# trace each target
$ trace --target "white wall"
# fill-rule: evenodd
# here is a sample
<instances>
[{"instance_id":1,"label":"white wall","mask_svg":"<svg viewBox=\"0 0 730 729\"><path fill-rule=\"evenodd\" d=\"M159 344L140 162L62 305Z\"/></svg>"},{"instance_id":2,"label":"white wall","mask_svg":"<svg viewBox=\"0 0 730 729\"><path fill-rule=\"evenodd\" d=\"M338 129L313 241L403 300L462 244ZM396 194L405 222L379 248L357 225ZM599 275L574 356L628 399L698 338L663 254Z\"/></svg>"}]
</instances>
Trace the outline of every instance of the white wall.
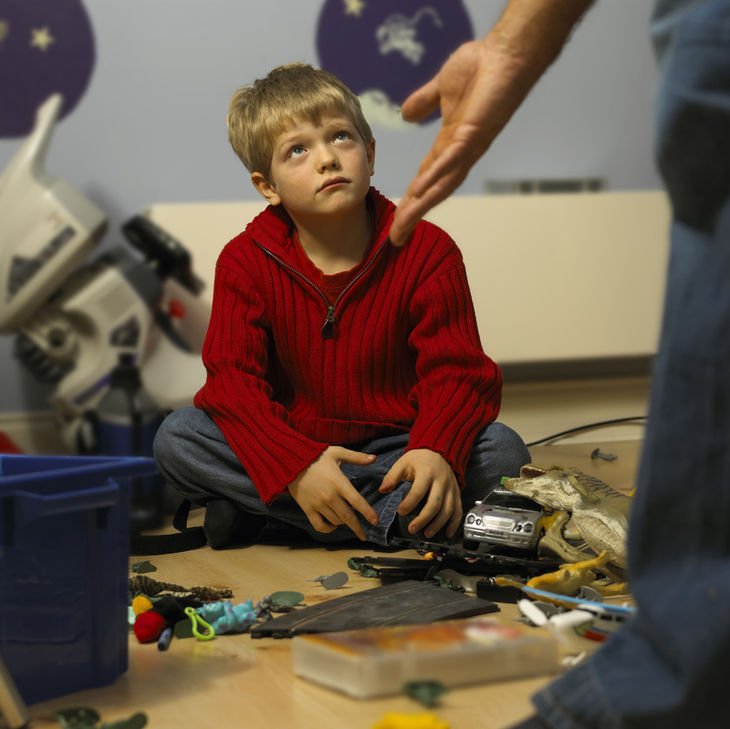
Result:
<instances>
[{"instance_id":1,"label":"white wall","mask_svg":"<svg viewBox=\"0 0 730 729\"><path fill-rule=\"evenodd\" d=\"M428 219L444 228L456 240L464 258L483 345L490 356L503 365L557 364L577 360L607 360L621 358L649 358L655 353L661 316L668 248L669 210L665 194L656 190L584 194L486 196L460 195L446 200L428 214ZM156 204L149 209L150 217L180 240L193 255L197 272L207 286L198 299L205 303L197 308L196 299L175 285L172 296L183 301L191 319L185 330L187 341L202 343L210 305L217 248L236 235L264 206L264 200L240 202Z\"/></svg>"}]
</instances>

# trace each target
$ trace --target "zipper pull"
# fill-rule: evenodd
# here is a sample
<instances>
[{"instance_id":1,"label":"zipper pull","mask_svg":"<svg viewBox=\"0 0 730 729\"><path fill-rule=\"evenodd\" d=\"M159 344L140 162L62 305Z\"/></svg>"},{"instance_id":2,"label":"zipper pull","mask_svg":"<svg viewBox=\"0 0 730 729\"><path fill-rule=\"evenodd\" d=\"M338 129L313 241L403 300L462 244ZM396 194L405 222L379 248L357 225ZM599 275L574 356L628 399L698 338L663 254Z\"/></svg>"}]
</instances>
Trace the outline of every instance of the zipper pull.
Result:
<instances>
[{"instance_id":1,"label":"zipper pull","mask_svg":"<svg viewBox=\"0 0 730 729\"><path fill-rule=\"evenodd\" d=\"M333 338L334 332L335 316L334 314L335 310L334 305L329 304L327 309L327 313L325 321L321 329L321 332L323 339L329 339Z\"/></svg>"}]
</instances>

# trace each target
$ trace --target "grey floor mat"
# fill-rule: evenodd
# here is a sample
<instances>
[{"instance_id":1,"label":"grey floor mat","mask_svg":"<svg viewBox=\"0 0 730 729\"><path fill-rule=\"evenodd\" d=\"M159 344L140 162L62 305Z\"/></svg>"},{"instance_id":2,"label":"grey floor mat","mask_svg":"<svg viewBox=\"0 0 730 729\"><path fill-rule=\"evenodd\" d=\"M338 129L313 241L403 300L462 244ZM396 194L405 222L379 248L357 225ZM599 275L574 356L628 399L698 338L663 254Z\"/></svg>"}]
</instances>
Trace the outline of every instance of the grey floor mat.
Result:
<instances>
[{"instance_id":1,"label":"grey floor mat","mask_svg":"<svg viewBox=\"0 0 730 729\"><path fill-rule=\"evenodd\" d=\"M411 580L407 580L333 599L317 605L298 609L257 626L250 631L252 638L272 637L285 638L300 634L326 632L392 625L423 624L439 620L460 618L497 611L499 606L488 600L471 597L433 583Z\"/></svg>"}]
</instances>

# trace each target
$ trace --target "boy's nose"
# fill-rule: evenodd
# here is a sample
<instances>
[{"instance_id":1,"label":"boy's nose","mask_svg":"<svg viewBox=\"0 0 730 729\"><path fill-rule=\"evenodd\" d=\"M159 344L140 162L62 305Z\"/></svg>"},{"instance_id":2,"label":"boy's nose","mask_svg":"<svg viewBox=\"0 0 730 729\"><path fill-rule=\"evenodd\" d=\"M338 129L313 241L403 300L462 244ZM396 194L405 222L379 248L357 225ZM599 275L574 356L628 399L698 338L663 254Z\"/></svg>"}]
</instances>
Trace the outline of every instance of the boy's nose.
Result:
<instances>
[{"instance_id":1,"label":"boy's nose","mask_svg":"<svg viewBox=\"0 0 730 729\"><path fill-rule=\"evenodd\" d=\"M339 162L336 156L332 152L322 153L319 164L320 171L324 172L329 169L337 169L339 165Z\"/></svg>"}]
</instances>

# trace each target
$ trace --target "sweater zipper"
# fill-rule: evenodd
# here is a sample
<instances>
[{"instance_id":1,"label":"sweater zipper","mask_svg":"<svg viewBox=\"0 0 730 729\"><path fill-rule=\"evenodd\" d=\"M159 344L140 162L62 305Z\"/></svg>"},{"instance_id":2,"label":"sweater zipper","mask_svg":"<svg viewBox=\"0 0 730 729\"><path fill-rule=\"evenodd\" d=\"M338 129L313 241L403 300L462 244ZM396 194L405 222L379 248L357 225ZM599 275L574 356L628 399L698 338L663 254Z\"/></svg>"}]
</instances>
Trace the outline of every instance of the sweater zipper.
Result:
<instances>
[{"instance_id":1,"label":"sweater zipper","mask_svg":"<svg viewBox=\"0 0 730 729\"><path fill-rule=\"evenodd\" d=\"M387 238L385 238L366 264L347 285L338 296L333 304L331 303L325 293L313 282L302 273L279 257L263 245L257 241L254 241L262 250L286 269L301 279L317 292L324 302L326 306L326 314L324 322L321 328L321 334L323 339L331 339L334 335L334 328L336 321L336 308L342 298L357 281L364 276L373 265L387 244Z\"/></svg>"}]
</instances>

